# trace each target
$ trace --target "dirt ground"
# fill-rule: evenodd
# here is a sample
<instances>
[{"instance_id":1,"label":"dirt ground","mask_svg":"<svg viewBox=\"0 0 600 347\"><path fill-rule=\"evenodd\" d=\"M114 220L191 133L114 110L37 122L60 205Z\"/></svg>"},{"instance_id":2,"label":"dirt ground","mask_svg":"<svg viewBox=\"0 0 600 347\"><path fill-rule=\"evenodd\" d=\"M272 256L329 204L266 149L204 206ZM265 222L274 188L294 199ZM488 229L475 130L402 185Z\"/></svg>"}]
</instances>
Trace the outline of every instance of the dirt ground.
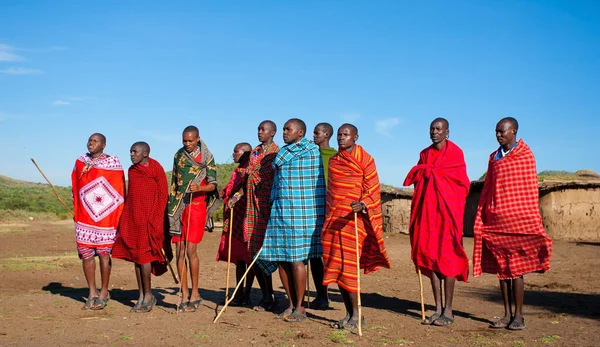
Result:
<instances>
[{"instance_id":1,"label":"dirt ground","mask_svg":"<svg viewBox=\"0 0 600 347\"><path fill-rule=\"evenodd\" d=\"M420 326L419 283L410 262L408 237L403 235L387 235L386 244L393 266L363 277L363 311L368 323L361 339L357 334L331 329L329 325L343 316L341 298L335 285L330 288L333 309L326 311L307 310L310 319L302 323L286 323L275 319L276 313L255 312L245 308L231 308L213 325L217 303L224 298L226 264L214 262L220 233L207 234L200 246L202 306L196 313L175 313L177 287L168 273L152 280L158 306L149 314L134 314L128 312L137 296L136 283L132 264L114 259L111 281L111 301L103 311L81 311L87 290L80 263L76 254L72 222L43 223L34 222L26 224L0 224L0 346L74 345L127 346L324 346L340 344L351 344L365 346L465 346L480 345L525 346L597 346L600 333L600 279L598 275L600 245L555 242L550 273L526 275L525 313L527 328L523 331L493 330L488 328L488 320L503 313L496 276L485 275L457 285L454 304L456 320L450 327ZM279 305L279 312L283 310L285 296L277 275L274 279ZM428 279L424 278L425 300L430 311L433 301ZM473 240L465 237L467 253L472 253ZM256 283L252 299L257 303L260 294Z\"/></svg>"}]
</instances>

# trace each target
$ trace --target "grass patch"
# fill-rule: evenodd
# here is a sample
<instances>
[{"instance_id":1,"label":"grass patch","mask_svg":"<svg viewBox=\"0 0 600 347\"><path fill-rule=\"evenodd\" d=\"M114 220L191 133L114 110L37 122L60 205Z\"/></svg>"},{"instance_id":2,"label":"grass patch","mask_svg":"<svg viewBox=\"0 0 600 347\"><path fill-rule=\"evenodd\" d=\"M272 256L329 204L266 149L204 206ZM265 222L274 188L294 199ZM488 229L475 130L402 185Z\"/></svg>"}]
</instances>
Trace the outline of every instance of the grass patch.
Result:
<instances>
[{"instance_id":1,"label":"grass patch","mask_svg":"<svg viewBox=\"0 0 600 347\"><path fill-rule=\"evenodd\" d=\"M79 263L79 259L77 255L65 255L61 256L50 256L28 257L17 257L0 259L0 269L4 269L12 271L46 270L59 270L68 266L69 265L73 265Z\"/></svg>"},{"instance_id":2,"label":"grass patch","mask_svg":"<svg viewBox=\"0 0 600 347\"><path fill-rule=\"evenodd\" d=\"M561 337L558 335L552 335L550 336L546 336L539 339L538 341L542 343L550 343L557 342Z\"/></svg>"},{"instance_id":3,"label":"grass patch","mask_svg":"<svg viewBox=\"0 0 600 347\"><path fill-rule=\"evenodd\" d=\"M448 338L447 341L449 342L451 342L454 343L459 341L455 338Z\"/></svg>"},{"instance_id":4,"label":"grass patch","mask_svg":"<svg viewBox=\"0 0 600 347\"><path fill-rule=\"evenodd\" d=\"M328 337L332 342L340 344L354 344L355 342L356 341L350 339L346 339L346 335L348 334L348 330L339 330L337 331L333 331Z\"/></svg>"},{"instance_id":5,"label":"grass patch","mask_svg":"<svg viewBox=\"0 0 600 347\"><path fill-rule=\"evenodd\" d=\"M523 347L524 345L524 341L513 341L512 343L512 347Z\"/></svg>"},{"instance_id":6,"label":"grass patch","mask_svg":"<svg viewBox=\"0 0 600 347\"><path fill-rule=\"evenodd\" d=\"M129 341L133 340L133 337L131 336L119 336L119 340L122 341Z\"/></svg>"},{"instance_id":7,"label":"grass patch","mask_svg":"<svg viewBox=\"0 0 600 347\"><path fill-rule=\"evenodd\" d=\"M57 319L54 317L48 317L41 316L37 317L31 317L32 320L43 321L54 321Z\"/></svg>"},{"instance_id":8,"label":"grass patch","mask_svg":"<svg viewBox=\"0 0 600 347\"><path fill-rule=\"evenodd\" d=\"M198 333L197 334L193 334L193 337L197 339L208 339L209 337L210 336L206 334L202 334Z\"/></svg>"}]
</instances>

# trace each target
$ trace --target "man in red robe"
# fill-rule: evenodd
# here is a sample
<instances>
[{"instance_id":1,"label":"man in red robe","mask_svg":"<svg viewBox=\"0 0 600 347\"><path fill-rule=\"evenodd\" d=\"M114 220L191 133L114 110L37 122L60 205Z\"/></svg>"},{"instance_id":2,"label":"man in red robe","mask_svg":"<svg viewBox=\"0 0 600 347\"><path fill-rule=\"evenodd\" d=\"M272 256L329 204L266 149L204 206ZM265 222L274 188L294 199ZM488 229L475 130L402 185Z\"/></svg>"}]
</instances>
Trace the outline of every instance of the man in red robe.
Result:
<instances>
[{"instance_id":1,"label":"man in red robe","mask_svg":"<svg viewBox=\"0 0 600 347\"><path fill-rule=\"evenodd\" d=\"M511 117L500 119L496 126L496 139L501 146L490 155L487 172L475 219L474 236L473 275L478 276L484 272L498 275L505 311L503 317L492 322L491 328L507 328L511 330L521 330L525 328L525 322L522 311L524 294L524 275L533 272L544 272L549 270L553 243L546 233L543 225L539 207L539 191L535 159L529 146L521 139L517 142L518 121Z\"/></svg>"},{"instance_id":2,"label":"man in red robe","mask_svg":"<svg viewBox=\"0 0 600 347\"><path fill-rule=\"evenodd\" d=\"M469 268L468 259L462 244L463 221L464 209L470 184L466 171L466 166L462 149L447 139L449 134L449 124L445 118L437 118L431 122L429 133L432 145L421 151L419 162L409 173L404 182L405 186L414 185L414 190L411 207L410 232L412 250L411 255L414 264L424 275L430 278L436 307L436 312L425 320L424 324L443 326L454 323L452 308L455 280L467 281ZM444 304L442 300L442 281L444 285Z\"/></svg>"},{"instance_id":3,"label":"man in red robe","mask_svg":"<svg viewBox=\"0 0 600 347\"><path fill-rule=\"evenodd\" d=\"M166 207L168 196L168 186L164 168L155 160L149 157L151 147L145 142L136 142L131 146L130 153L132 164L128 171L129 184L124 210L120 221L117 239L113 248L113 257L133 262L139 291L139 299L130 312L150 312L157 301L151 292L151 273L158 276L166 272L167 261L162 251L164 243Z\"/></svg>"},{"instance_id":4,"label":"man in red robe","mask_svg":"<svg viewBox=\"0 0 600 347\"><path fill-rule=\"evenodd\" d=\"M117 156L109 156L103 152L106 145L106 137L98 132L90 136L87 144L88 152L77 159L72 174L72 184L75 228L78 253L81 260L84 272L89 289L89 295L83 309L101 310L106 306L110 298L108 287L111 270L111 261L110 256L116 236L118 224L123 208L125 189L124 170ZM100 261L101 287L100 294L96 288L95 275L96 263L94 257L99 256Z\"/></svg>"},{"instance_id":5,"label":"man in red robe","mask_svg":"<svg viewBox=\"0 0 600 347\"><path fill-rule=\"evenodd\" d=\"M241 172L248 167L252 146L247 143L239 143L234 148L232 157L234 162L240 164L234 170L229 181L221 193L224 205L223 218L223 232L217 256L217 261L228 261L229 255L229 238L232 237L231 242L231 253L230 262L236 264L236 280L238 284L245 272L250 261L248 254L248 241L244 232L247 198L245 177ZM246 306L250 305L250 297L252 286L254 279L254 271L249 271L246 280L246 286L237 292L235 297L229 306ZM233 208L233 220L231 220L231 211Z\"/></svg>"}]
</instances>

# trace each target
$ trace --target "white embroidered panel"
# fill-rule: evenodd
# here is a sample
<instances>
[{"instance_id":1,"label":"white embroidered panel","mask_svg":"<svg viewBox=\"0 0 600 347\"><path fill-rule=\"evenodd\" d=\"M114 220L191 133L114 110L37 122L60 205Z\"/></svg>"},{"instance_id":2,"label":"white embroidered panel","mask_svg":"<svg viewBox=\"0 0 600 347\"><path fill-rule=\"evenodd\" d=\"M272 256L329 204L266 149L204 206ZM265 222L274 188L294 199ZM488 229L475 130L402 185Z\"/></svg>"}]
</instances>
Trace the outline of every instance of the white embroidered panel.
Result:
<instances>
[{"instance_id":1,"label":"white embroidered panel","mask_svg":"<svg viewBox=\"0 0 600 347\"><path fill-rule=\"evenodd\" d=\"M123 203L124 199L108 182L105 177L99 177L80 189L79 195L84 207L92 219L96 222L100 221L111 213Z\"/></svg>"}]
</instances>

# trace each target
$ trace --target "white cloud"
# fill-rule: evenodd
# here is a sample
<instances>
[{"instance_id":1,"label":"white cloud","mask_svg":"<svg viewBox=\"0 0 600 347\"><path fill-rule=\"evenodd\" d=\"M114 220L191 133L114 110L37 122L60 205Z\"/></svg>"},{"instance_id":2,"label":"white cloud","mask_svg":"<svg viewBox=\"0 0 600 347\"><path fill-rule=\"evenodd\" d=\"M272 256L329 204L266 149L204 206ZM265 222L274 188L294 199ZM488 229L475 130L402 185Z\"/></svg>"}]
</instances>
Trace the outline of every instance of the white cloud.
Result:
<instances>
[{"instance_id":1,"label":"white cloud","mask_svg":"<svg viewBox=\"0 0 600 347\"><path fill-rule=\"evenodd\" d=\"M350 123L356 122L360 117L360 113L354 112L347 112L341 114L341 118L343 122Z\"/></svg>"},{"instance_id":2,"label":"white cloud","mask_svg":"<svg viewBox=\"0 0 600 347\"><path fill-rule=\"evenodd\" d=\"M22 57L14 53L14 48L8 45L0 43L0 61L9 62L13 62L22 61L23 59Z\"/></svg>"},{"instance_id":3,"label":"white cloud","mask_svg":"<svg viewBox=\"0 0 600 347\"><path fill-rule=\"evenodd\" d=\"M21 75L40 74L44 71L37 69L21 68L9 67L10 68L0 70L0 73L4 74L15 75Z\"/></svg>"},{"instance_id":4,"label":"white cloud","mask_svg":"<svg viewBox=\"0 0 600 347\"><path fill-rule=\"evenodd\" d=\"M375 123L375 128L377 132L386 136L390 136L390 132L394 127L400 123L400 120L397 118L386 118L388 119L378 120Z\"/></svg>"},{"instance_id":5,"label":"white cloud","mask_svg":"<svg viewBox=\"0 0 600 347\"><path fill-rule=\"evenodd\" d=\"M52 103L53 105L58 106L67 105L71 105L71 103L67 101L61 100L54 100Z\"/></svg>"}]
</instances>

